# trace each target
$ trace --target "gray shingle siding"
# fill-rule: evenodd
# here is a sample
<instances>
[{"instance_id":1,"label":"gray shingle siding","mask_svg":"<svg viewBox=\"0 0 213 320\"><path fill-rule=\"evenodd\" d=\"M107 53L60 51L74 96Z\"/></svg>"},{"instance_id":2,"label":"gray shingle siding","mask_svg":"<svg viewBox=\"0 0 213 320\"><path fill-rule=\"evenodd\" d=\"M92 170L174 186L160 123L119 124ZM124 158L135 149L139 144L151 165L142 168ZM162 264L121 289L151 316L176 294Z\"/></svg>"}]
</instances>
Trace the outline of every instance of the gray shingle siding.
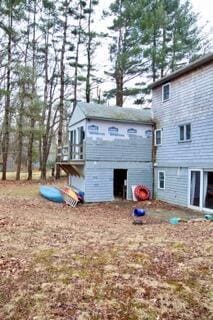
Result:
<instances>
[{"instance_id":1,"label":"gray shingle siding","mask_svg":"<svg viewBox=\"0 0 213 320\"><path fill-rule=\"evenodd\" d=\"M174 81L171 84L171 98L168 102L161 103L161 86L153 91L153 104L154 118L157 124L157 127L163 129L162 136L162 146L157 147L157 161L159 165L163 162L171 162L178 165L191 162L192 163L197 164L201 161L213 162L213 89L213 64L203 68ZM180 143L178 140L178 126L185 123L191 123L192 137L190 142Z\"/></svg>"},{"instance_id":2,"label":"gray shingle siding","mask_svg":"<svg viewBox=\"0 0 213 320\"><path fill-rule=\"evenodd\" d=\"M188 168L213 169L213 63L211 63L171 81L171 98L166 102L162 102L162 85L153 90L153 106L154 118L157 128L162 128L162 145L157 147L155 170L155 194L158 199L177 204L187 206L188 184ZM179 142L179 136L178 125L191 123L191 142ZM161 169L166 172L166 190L160 190L157 187L157 171ZM177 176L178 167L182 174Z\"/></svg>"},{"instance_id":3,"label":"gray shingle siding","mask_svg":"<svg viewBox=\"0 0 213 320\"><path fill-rule=\"evenodd\" d=\"M186 168L182 168L180 169L178 168L158 167L154 169L155 184L155 188L154 192L157 197L157 199L178 205L185 206L187 206L188 184L188 169ZM165 190L159 189L158 188L158 171L164 171L165 173Z\"/></svg>"}]
</instances>

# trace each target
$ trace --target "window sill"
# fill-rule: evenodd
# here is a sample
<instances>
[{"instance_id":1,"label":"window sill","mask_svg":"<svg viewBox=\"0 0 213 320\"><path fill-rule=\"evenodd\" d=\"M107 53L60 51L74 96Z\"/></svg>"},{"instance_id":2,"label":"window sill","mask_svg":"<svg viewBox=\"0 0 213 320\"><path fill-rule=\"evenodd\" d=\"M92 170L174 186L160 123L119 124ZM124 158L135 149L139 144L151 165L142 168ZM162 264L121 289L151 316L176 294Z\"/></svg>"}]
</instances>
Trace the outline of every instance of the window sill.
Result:
<instances>
[{"instance_id":1,"label":"window sill","mask_svg":"<svg viewBox=\"0 0 213 320\"><path fill-rule=\"evenodd\" d=\"M177 142L181 144L184 143L191 143L193 141L191 140L185 140L181 141L179 141Z\"/></svg>"},{"instance_id":2,"label":"window sill","mask_svg":"<svg viewBox=\"0 0 213 320\"><path fill-rule=\"evenodd\" d=\"M165 100L162 100L162 104L163 103L167 102L171 100L171 98L169 98Z\"/></svg>"}]
</instances>

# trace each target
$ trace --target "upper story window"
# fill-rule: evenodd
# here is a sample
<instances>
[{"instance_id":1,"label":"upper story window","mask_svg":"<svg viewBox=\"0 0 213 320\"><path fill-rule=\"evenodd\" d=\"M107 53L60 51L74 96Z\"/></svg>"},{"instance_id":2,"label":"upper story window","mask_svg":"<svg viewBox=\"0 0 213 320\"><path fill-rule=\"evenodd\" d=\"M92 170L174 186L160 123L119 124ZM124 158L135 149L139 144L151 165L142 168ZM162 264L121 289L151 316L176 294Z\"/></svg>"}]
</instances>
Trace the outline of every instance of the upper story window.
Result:
<instances>
[{"instance_id":1,"label":"upper story window","mask_svg":"<svg viewBox=\"0 0 213 320\"><path fill-rule=\"evenodd\" d=\"M190 123L188 124L180 125L179 128L179 142L182 142L191 141L191 125Z\"/></svg>"},{"instance_id":2,"label":"upper story window","mask_svg":"<svg viewBox=\"0 0 213 320\"><path fill-rule=\"evenodd\" d=\"M157 146L162 144L162 129L158 129L156 130L155 131L155 142L154 140L155 146Z\"/></svg>"},{"instance_id":3,"label":"upper story window","mask_svg":"<svg viewBox=\"0 0 213 320\"><path fill-rule=\"evenodd\" d=\"M162 101L164 102L170 99L170 94L171 94L170 90L171 92L171 87L170 83L166 83L168 84L164 84L162 87Z\"/></svg>"}]
</instances>

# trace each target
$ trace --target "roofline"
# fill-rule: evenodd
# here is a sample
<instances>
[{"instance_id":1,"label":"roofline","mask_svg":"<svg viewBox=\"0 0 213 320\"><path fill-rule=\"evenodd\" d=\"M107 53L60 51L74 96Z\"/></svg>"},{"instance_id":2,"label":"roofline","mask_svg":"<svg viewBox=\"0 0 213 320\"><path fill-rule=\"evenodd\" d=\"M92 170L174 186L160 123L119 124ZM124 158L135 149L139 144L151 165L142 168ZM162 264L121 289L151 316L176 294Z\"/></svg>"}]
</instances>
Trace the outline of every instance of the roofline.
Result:
<instances>
[{"instance_id":1,"label":"roofline","mask_svg":"<svg viewBox=\"0 0 213 320\"><path fill-rule=\"evenodd\" d=\"M144 120L131 120L110 118L99 117L95 116L86 116L88 117L83 118L88 120L92 119L96 120L109 121L120 122L124 123L122 122L130 123L147 124L151 124L151 125L155 123L151 120L146 121Z\"/></svg>"},{"instance_id":2,"label":"roofline","mask_svg":"<svg viewBox=\"0 0 213 320\"><path fill-rule=\"evenodd\" d=\"M186 66L179 69L173 72L169 75L162 78L153 83L149 86L152 89L154 89L161 85L165 84L165 83L175 79L198 68L205 65L210 64L212 61L213 63L213 53L210 53L190 63Z\"/></svg>"}]
</instances>

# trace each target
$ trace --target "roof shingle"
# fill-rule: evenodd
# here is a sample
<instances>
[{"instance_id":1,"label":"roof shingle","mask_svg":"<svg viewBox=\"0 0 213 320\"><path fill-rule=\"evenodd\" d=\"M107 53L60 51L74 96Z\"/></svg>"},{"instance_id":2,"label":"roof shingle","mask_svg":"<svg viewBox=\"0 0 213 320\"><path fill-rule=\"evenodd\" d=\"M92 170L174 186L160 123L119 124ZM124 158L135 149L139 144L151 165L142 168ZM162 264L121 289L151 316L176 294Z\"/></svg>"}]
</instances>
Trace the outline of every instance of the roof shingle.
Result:
<instances>
[{"instance_id":1,"label":"roof shingle","mask_svg":"<svg viewBox=\"0 0 213 320\"><path fill-rule=\"evenodd\" d=\"M110 106L92 103L86 103L80 102L79 101L78 106L83 113L85 117L85 118L90 119L111 120L123 122L147 123L152 123L152 118L153 118L151 109L145 109L127 108L114 106Z\"/></svg>"}]
</instances>

